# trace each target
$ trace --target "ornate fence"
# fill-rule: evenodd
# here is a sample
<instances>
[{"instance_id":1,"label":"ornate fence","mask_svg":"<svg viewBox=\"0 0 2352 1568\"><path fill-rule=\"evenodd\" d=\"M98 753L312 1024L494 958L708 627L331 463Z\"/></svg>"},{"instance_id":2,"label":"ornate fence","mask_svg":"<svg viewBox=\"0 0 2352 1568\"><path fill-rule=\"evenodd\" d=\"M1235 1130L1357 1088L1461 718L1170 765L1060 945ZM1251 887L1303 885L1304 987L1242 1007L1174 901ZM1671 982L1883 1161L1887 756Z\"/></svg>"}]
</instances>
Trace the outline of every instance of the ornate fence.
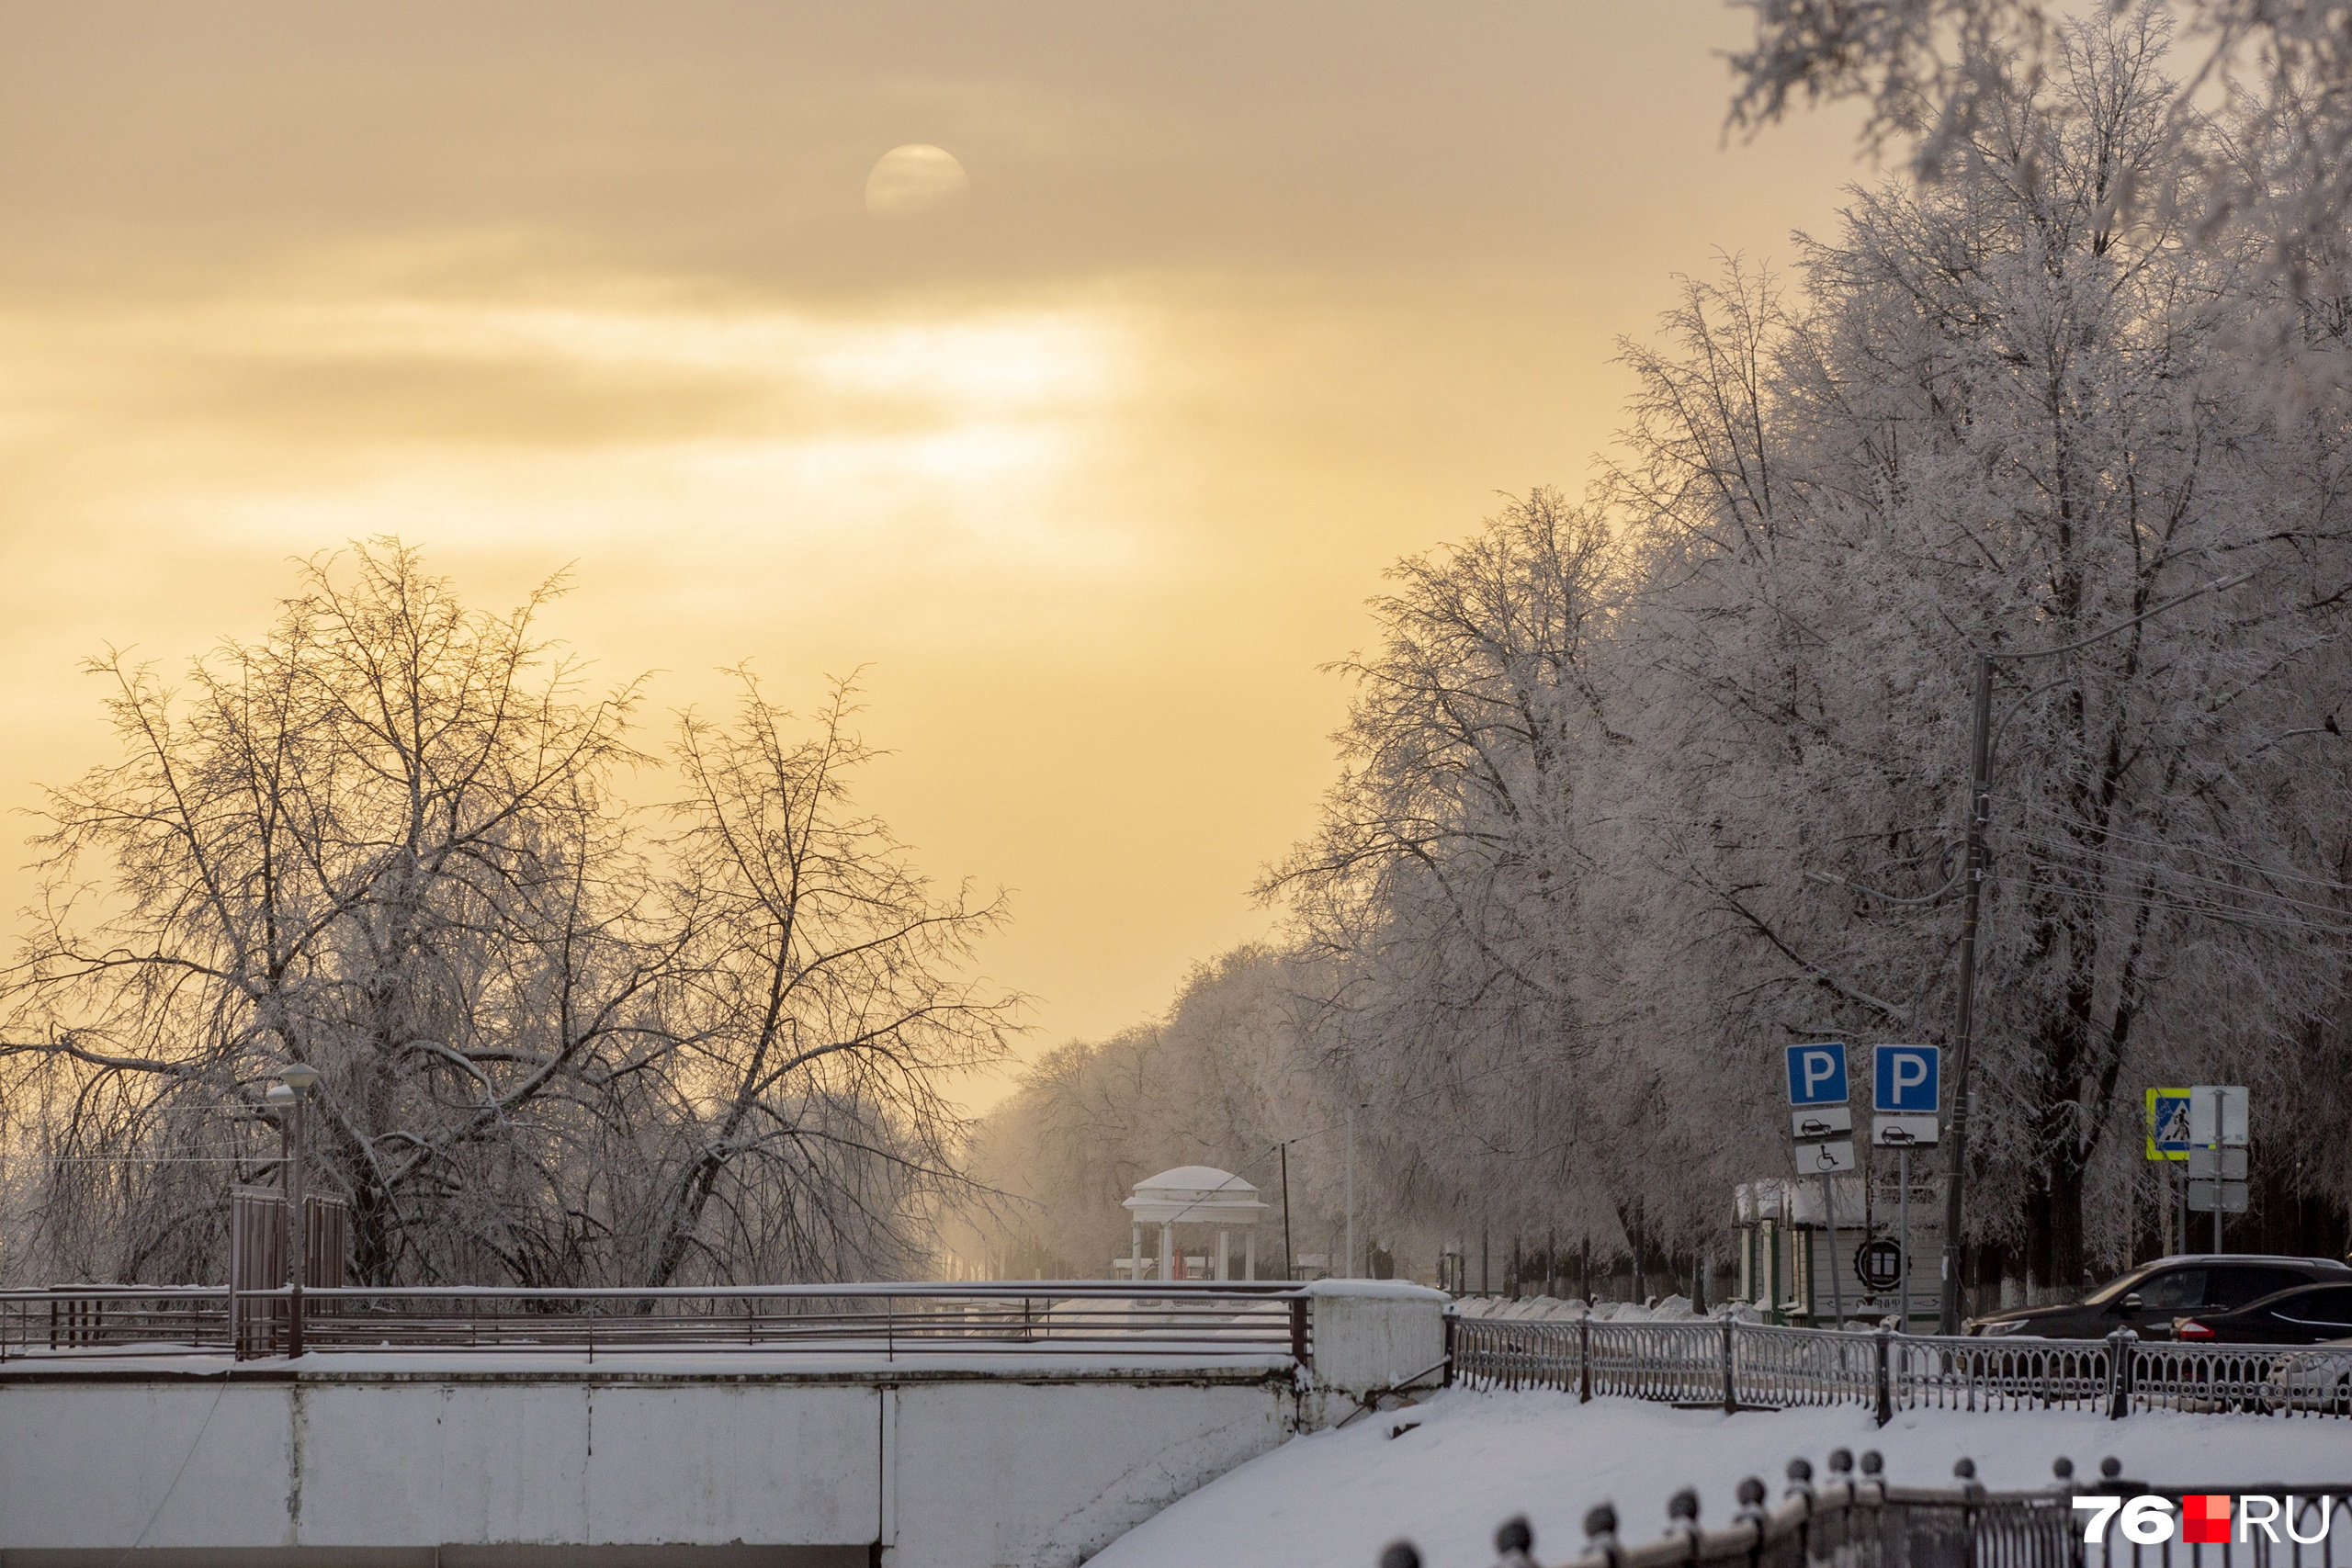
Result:
<instances>
[{"instance_id":1,"label":"ornate fence","mask_svg":"<svg viewBox=\"0 0 2352 1568\"><path fill-rule=\"evenodd\" d=\"M2142 1342L2127 1331L2089 1341L1908 1336L1884 1328L1868 1334L1763 1325L1725 1318L1690 1323L1529 1322L1450 1317L1453 1378L1480 1387L1562 1389L1586 1398L1611 1395L1736 1409L1851 1404L1872 1407L1881 1424L1905 1409L2097 1409L2119 1418L2137 1409L2235 1411L2294 1416L2352 1416L2352 1346L2297 1348Z\"/></svg>"},{"instance_id":2,"label":"ornate fence","mask_svg":"<svg viewBox=\"0 0 2352 1568\"><path fill-rule=\"evenodd\" d=\"M2123 1478L2119 1461L2104 1460L2098 1483L2077 1486L2071 1462L2062 1458L2052 1467L2056 1485L2045 1491L1991 1492L1977 1483L1969 1460L1954 1468L1958 1487L1945 1491L1888 1484L1877 1452L1863 1454L1859 1475L1849 1450L1829 1455L1829 1477L1817 1487L1808 1461L1791 1461L1782 1502L1768 1507L1766 1483L1753 1475L1738 1483L1738 1508L1727 1527L1702 1527L1696 1491L1676 1494L1663 1538L1634 1546L1621 1543L1616 1511L1606 1503L1587 1513L1582 1553L1551 1560L1573 1568L2334 1568L2335 1544L2352 1545L2352 1485L2242 1485L2226 1489L2241 1504L2251 1495L2272 1504L2272 1516L2260 1521L2233 1518L2228 1539L2214 1544L2188 1544L2173 1539L2185 1498L2214 1490L2155 1487ZM1538 1568L1537 1543L1524 1517L1507 1521L1495 1535L1501 1568ZM2165 1504L2164 1538L2153 1540L2121 1501L2152 1496ZM1383 1551L1379 1568L1419 1568L1420 1553L1411 1542L1399 1540ZM2117 1499L2100 1510L2076 1507L2078 1496Z\"/></svg>"},{"instance_id":3,"label":"ornate fence","mask_svg":"<svg viewBox=\"0 0 2352 1568\"><path fill-rule=\"evenodd\" d=\"M379 1351L794 1352L856 1354L1284 1355L1304 1363L1310 1355L1307 1293L1292 1284L1227 1281L1136 1287L1086 1282L824 1285L614 1291L449 1288L306 1290L300 1299L304 1348L314 1351ZM275 1354L283 1349L293 1299L287 1289L74 1286L0 1292L0 1361L34 1358Z\"/></svg>"}]
</instances>

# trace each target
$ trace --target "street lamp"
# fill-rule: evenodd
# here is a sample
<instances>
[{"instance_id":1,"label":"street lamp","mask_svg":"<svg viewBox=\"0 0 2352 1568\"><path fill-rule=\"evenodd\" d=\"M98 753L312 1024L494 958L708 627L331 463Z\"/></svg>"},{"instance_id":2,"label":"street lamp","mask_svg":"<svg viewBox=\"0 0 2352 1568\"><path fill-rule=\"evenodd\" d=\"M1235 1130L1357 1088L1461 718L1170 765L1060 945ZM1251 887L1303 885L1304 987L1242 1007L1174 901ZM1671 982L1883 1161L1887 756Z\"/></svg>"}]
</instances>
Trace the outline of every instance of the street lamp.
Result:
<instances>
[{"instance_id":1,"label":"street lamp","mask_svg":"<svg viewBox=\"0 0 2352 1568\"><path fill-rule=\"evenodd\" d=\"M286 1244L289 1285L288 1353L289 1358L303 1354L303 1287L307 1266L307 1221L302 1158L305 1104L320 1076L311 1065L292 1061L276 1074L279 1081L266 1092L265 1100L280 1110L284 1156L283 1164L286 1207Z\"/></svg>"},{"instance_id":2,"label":"street lamp","mask_svg":"<svg viewBox=\"0 0 2352 1568\"><path fill-rule=\"evenodd\" d=\"M1969 1113L1968 1078L1974 1030L1973 1006L1976 947L1984 861L1993 734L1989 710L1995 662L2023 662L2067 654L2127 630L2190 600L2245 582L2256 574L2249 571L2212 582L2165 602L2134 617L2068 644L2041 649L1975 653L1971 753L1971 795L1965 856L1962 868L1963 908L1954 1030L1954 1084L1947 1139L1948 1171L1939 1332L1949 1337L1961 1331L1960 1296L1962 1273L1962 1221L1966 1136Z\"/></svg>"}]
</instances>

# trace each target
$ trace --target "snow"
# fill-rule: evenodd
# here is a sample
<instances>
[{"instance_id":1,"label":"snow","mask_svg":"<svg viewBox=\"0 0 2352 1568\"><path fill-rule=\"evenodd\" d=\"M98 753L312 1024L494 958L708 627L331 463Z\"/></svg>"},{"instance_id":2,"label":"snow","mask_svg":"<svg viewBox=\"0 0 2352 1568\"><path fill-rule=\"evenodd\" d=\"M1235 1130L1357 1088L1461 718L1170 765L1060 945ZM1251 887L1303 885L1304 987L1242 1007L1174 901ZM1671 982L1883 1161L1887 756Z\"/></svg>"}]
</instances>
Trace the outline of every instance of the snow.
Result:
<instances>
[{"instance_id":1,"label":"snow","mask_svg":"<svg viewBox=\"0 0 2352 1568\"><path fill-rule=\"evenodd\" d=\"M1372 1568L1383 1545L1402 1536L1414 1540L1429 1568L1492 1568L1494 1529L1512 1514L1529 1516L1543 1560L1568 1560L1581 1550L1583 1513L1604 1499L1618 1506L1622 1539L1634 1544L1663 1534L1668 1497L1687 1484L1700 1490L1702 1523L1727 1522L1739 1478L1760 1474L1778 1498L1789 1459L1809 1457L1819 1474L1832 1448L1882 1451L1891 1482L1947 1487L1957 1459L1973 1457L1983 1483L1998 1490L2050 1485L2052 1460L2065 1454L2086 1477L2109 1454L2121 1459L2128 1480L2253 1490L2352 1483L2352 1421L2142 1413L2117 1423L2087 1412L1906 1412L1881 1429L1860 1406L1824 1407L1730 1416L1617 1398L1579 1404L1572 1393L1453 1390L1412 1407L1363 1416L1350 1427L1296 1438L1171 1506L1092 1558L1090 1568L1246 1568L1317 1562L1339 1568Z\"/></svg>"},{"instance_id":2,"label":"snow","mask_svg":"<svg viewBox=\"0 0 2352 1568\"><path fill-rule=\"evenodd\" d=\"M1396 1301L1423 1301L1444 1304L1452 1300L1444 1292L1402 1280L1364 1279L1326 1279L1311 1282L1306 1288L1310 1295L1321 1297L1343 1297Z\"/></svg>"},{"instance_id":3,"label":"snow","mask_svg":"<svg viewBox=\"0 0 2352 1568\"><path fill-rule=\"evenodd\" d=\"M0 1387L13 1381L66 1381L86 1376L118 1382L151 1377L160 1382L226 1375L257 1381L293 1373L313 1379L560 1378L650 1378L871 1382L904 1377L1001 1380L1163 1381L1173 1375L1212 1381L1259 1381L1295 1366L1286 1349L1241 1348L1223 1352L1193 1343L1134 1340L1016 1349L971 1350L899 1347L893 1352L854 1343L799 1349L723 1345L599 1348L592 1355L582 1348L401 1348L314 1350L293 1361L277 1356L239 1361L220 1351L110 1353L105 1348L12 1358L0 1366Z\"/></svg>"},{"instance_id":4,"label":"snow","mask_svg":"<svg viewBox=\"0 0 2352 1568\"><path fill-rule=\"evenodd\" d=\"M1454 1303L1454 1309L1462 1317L1517 1321L1574 1321L1589 1316L1595 1322L1715 1322L1715 1315L1696 1313L1688 1296L1673 1295L1651 1303L1604 1302L1590 1306L1577 1298L1531 1296L1515 1300L1499 1296L1464 1296ZM1742 1322L1760 1322L1760 1314L1746 1303L1733 1303L1732 1314Z\"/></svg>"}]
</instances>

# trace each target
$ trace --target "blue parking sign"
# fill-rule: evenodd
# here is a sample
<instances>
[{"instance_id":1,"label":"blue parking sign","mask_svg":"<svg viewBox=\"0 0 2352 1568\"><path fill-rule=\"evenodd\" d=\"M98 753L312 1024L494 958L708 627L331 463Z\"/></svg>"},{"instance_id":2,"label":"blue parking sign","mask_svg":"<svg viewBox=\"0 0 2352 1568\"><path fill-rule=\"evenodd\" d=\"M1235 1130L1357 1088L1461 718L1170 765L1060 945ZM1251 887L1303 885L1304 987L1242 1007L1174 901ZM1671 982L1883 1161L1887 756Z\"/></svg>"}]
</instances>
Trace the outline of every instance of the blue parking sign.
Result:
<instances>
[{"instance_id":1,"label":"blue parking sign","mask_svg":"<svg viewBox=\"0 0 2352 1568\"><path fill-rule=\"evenodd\" d=\"M1790 1103L1793 1106L1840 1104L1849 1100L1845 1043L1824 1043L1786 1047Z\"/></svg>"},{"instance_id":2,"label":"blue parking sign","mask_svg":"<svg viewBox=\"0 0 2352 1568\"><path fill-rule=\"evenodd\" d=\"M1874 1111L1886 1113L1934 1114L1939 1108L1939 1047L1929 1045L1880 1044L1873 1048Z\"/></svg>"}]
</instances>

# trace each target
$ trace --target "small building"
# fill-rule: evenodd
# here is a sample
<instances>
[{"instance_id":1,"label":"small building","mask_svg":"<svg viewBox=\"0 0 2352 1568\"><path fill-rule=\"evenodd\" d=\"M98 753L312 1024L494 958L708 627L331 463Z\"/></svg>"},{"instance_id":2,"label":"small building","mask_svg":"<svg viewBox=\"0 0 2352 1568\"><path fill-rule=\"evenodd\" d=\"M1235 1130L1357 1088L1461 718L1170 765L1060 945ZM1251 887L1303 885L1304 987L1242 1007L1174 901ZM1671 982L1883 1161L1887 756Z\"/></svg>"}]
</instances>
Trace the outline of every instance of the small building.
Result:
<instances>
[{"instance_id":1,"label":"small building","mask_svg":"<svg viewBox=\"0 0 2352 1568\"><path fill-rule=\"evenodd\" d=\"M1136 1184L1124 1206L1131 1214L1131 1249L1128 1258L1114 1263L1114 1271L1138 1280L1144 1273L1143 1230L1148 1224L1159 1226L1156 1279L1180 1278L1177 1231L1179 1226L1200 1227L1215 1231L1214 1280L1231 1279L1230 1240L1233 1230L1240 1230L1244 1243L1243 1279L1255 1280L1255 1228L1269 1207L1258 1199L1257 1189L1232 1173L1204 1166L1188 1166L1166 1170ZM1181 1277L1205 1277L1209 1254L1183 1258Z\"/></svg>"},{"instance_id":2,"label":"small building","mask_svg":"<svg viewBox=\"0 0 2352 1568\"><path fill-rule=\"evenodd\" d=\"M1868 1182L1859 1174L1835 1176L1837 1217L1834 1244L1826 1220L1822 1186L1818 1179L1765 1178L1736 1187L1735 1234L1738 1251L1738 1293L1773 1322L1827 1325L1837 1317L1832 1305L1841 1303L1849 1318L1899 1316L1909 1325L1934 1321L1939 1301L1938 1261L1941 1247L1940 1180L1914 1180L1906 1213L1902 1190L1892 1179ZM1857 1258L1864 1247L1890 1241L1907 1248L1906 1287L1872 1288ZM1907 1235L1897 1221L1907 1217Z\"/></svg>"}]
</instances>

